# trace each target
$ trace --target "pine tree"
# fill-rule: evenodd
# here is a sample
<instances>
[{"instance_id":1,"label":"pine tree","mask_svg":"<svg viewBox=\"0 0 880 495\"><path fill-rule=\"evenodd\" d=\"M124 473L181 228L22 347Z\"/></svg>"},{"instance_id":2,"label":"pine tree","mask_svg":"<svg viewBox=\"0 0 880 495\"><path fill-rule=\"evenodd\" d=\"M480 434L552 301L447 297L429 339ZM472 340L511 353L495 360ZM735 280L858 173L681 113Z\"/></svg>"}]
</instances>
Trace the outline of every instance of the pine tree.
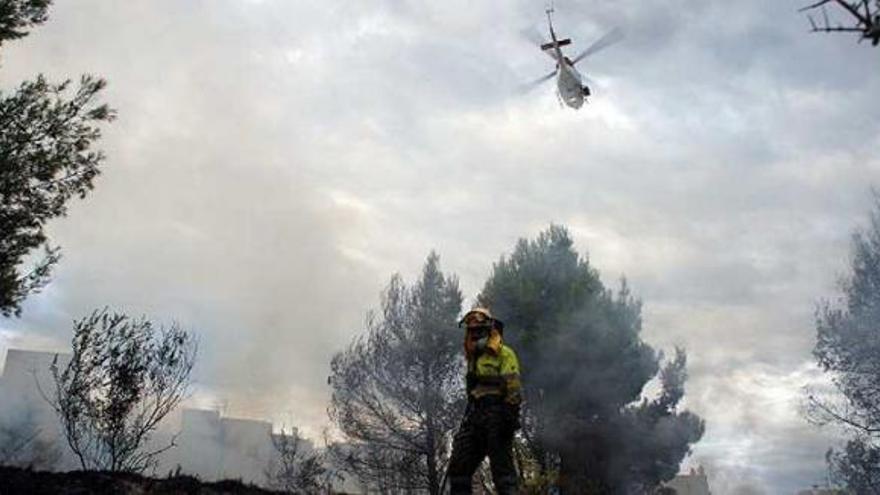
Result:
<instances>
[{"instance_id":1,"label":"pine tree","mask_svg":"<svg viewBox=\"0 0 880 495\"><path fill-rule=\"evenodd\" d=\"M686 355L679 348L674 358L661 368L663 356L641 340L641 302L632 296L625 280L616 293L604 287L595 269L575 251L567 229L553 225L534 240L521 239L510 256L502 257L496 264L478 299L506 323L505 338L520 354L526 400L524 434L540 467L546 472L559 472L558 484L564 493L624 493L631 489L652 488L676 474L680 463L704 432L704 421L690 412L677 410L686 378ZM652 399L642 396L646 382L659 375L662 387L660 395Z\"/></svg>"},{"instance_id":2,"label":"pine tree","mask_svg":"<svg viewBox=\"0 0 880 495\"><path fill-rule=\"evenodd\" d=\"M816 321L817 339L813 353L821 369L830 376L835 393L826 395L813 390L808 398L807 419L819 425L836 425L853 434L843 451L829 451L827 457L832 477L856 493L880 494L880 445L877 440L880 433L880 195L875 193L869 228L853 233L850 271L842 282L842 296L838 304L823 302L817 310Z\"/></svg>"},{"instance_id":3,"label":"pine tree","mask_svg":"<svg viewBox=\"0 0 880 495\"><path fill-rule=\"evenodd\" d=\"M450 438L463 412L461 334L456 326L463 302L457 279L443 274L439 268L439 256L430 253L418 283L409 288L398 275L393 276L383 295L381 313L368 316L366 332L332 360L329 382L333 390L329 412L332 420L346 438L347 446L330 450L336 461L366 485L385 493L397 490L423 490L432 495L441 493L449 452Z\"/></svg>"},{"instance_id":4,"label":"pine tree","mask_svg":"<svg viewBox=\"0 0 880 495\"><path fill-rule=\"evenodd\" d=\"M100 124L113 120L114 112L108 106L97 102L98 96L106 85L104 79L83 75L77 89L72 90L70 80L55 85L39 75L35 80L24 82L12 93L0 91L0 234L0 313L5 316L20 315L22 302L30 294L38 291L49 282L52 268L60 259L60 249L50 244L45 229L48 220L66 215L68 201L75 197L84 198L92 188L104 157L103 153L94 149L94 144L101 137ZM43 23L47 18L48 0L5 0L0 3L0 43L26 36L29 28ZM42 248L43 256L36 260L34 251Z\"/></svg>"}]
</instances>

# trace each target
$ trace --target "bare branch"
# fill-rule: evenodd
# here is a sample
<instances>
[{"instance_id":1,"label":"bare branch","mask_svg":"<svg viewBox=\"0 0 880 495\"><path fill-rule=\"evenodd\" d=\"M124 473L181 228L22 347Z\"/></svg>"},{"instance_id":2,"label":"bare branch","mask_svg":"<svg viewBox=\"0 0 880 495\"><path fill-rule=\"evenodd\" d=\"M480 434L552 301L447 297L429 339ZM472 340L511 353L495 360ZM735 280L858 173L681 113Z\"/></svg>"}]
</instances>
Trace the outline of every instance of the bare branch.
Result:
<instances>
[{"instance_id":1,"label":"bare branch","mask_svg":"<svg viewBox=\"0 0 880 495\"><path fill-rule=\"evenodd\" d=\"M75 323L71 359L62 370L56 358L50 368L57 387L51 402L61 421L68 443L84 469L141 472L154 465L158 456L174 446L174 437L169 444L150 451L142 448L163 418L177 407L186 394L197 350L195 340L175 324L168 328L157 328L145 318L132 319L123 314L111 313L105 308Z\"/></svg>"},{"instance_id":2,"label":"bare branch","mask_svg":"<svg viewBox=\"0 0 880 495\"><path fill-rule=\"evenodd\" d=\"M814 408L814 415L807 418L818 424L838 423L856 429L862 433L872 435L876 433L880 433L880 427L874 427L858 420L856 416L852 413L848 414L837 410L828 404L818 399L811 394L808 398L810 407Z\"/></svg>"},{"instance_id":3,"label":"bare branch","mask_svg":"<svg viewBox=\"0 0 880 495\"><path fill-rule=\"evenodd\" d=\"M820 1L810 5L804 7L800 9L799 8L799 12L803 12L805 11L814 9L824 5L834 0L820 0Z\"/></svg>"},{"instance_id":4,"label":"bare branch","mask_svg":"<svg viewBox=\"0 0 880 495\"><path fill-rule=\"evenodd\" d=\"M868 0L851 3L845 0L822 0L799 9L800 12L821 9L822 13L823 24L819 25L811 15L807 15L811 28L810 32L849 32L862 33L860 40L871 39L874 45L880 44L880 30L877 25L878 14L880 6L873 12ZM853 25L846 25L840 24L832 26L826 7L830 2L844 10L855 21ZM861 12L860 8L864 8L864 13Z\"/></svg>"}]
</instances>

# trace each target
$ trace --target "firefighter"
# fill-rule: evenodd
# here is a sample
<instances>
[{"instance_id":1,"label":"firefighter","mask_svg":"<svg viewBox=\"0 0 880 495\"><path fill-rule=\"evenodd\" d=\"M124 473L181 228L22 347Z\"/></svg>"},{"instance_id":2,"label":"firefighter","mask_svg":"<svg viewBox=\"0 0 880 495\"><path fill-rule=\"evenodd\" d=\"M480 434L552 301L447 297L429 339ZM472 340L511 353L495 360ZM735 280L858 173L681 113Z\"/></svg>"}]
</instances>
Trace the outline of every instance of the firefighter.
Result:
<instances>
[{"instance_id":1,"label":"firefighter","mask_svg":"<svg viewBox=\"0 0 880 495\"><path fill-rule=\"evenodd\" d=\"M471 494L472 476L488 454L494 485L499 495L512 495L518 492L518 478L513 460L512 449L514 433L520 426L521 387L518 360L513 350L502 342L503 322L496 320L486 308L475 308L467 313L458 325L465 328L464 350L467 362L466 389L468 402L465 415L453 442L453 449L448 471L452 495Z\"/></svg>"}]
</instances>

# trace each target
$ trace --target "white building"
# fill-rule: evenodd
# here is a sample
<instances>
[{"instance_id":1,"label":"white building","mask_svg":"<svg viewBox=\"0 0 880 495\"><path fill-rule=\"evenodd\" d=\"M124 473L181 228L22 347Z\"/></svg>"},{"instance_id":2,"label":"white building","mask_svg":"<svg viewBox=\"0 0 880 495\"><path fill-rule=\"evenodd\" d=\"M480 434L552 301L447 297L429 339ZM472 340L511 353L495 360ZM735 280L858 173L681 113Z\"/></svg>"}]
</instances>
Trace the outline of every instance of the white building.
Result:
<instances>
[{"instance_id":1,"label":"white building","mask_svg":"<svg viewBox=\"0 0 880 495\"><path fill-rule=\"evenodd\" d=\"M685 474L680 474L665 484L665 487L673 489L677 495L711 495L709 488L708 479L702 465L697 469L691 469L689 473Z\"/></svg>"},{"instance_id":2,"label":"white building","mask_svg":"<svg viewBox=\"0 0 880 495\"><path fill-rule=\"evenodd\" d=\"M183 472L196 475L205 480L238 479L248 483L265 484L266 480L265 472L274 455L272 440L272 424L265 421L221 417L218 411L194 409L183 409L180 433L176 441L177 447L169 454L165 464L172 465L180 465ZM303 447L309 451L313 450L310 442L305 441Z\"/></svg>"},{"instance_id":3,"label":"white building","mask_svg":"<svg viewBox=\"0 0 880 495\"><path fill-rule=\"evenodd\" d=\"M0 443L0 461L14 465L31 466L37 469L69 470L79 468L77 460L67 444L57 415L47 399L51 399L55 389L50 367L56 356L61 370L67 363L70 355L14 349L7 350L3 371L0 375Z\"/></svg>"}]
</instances>

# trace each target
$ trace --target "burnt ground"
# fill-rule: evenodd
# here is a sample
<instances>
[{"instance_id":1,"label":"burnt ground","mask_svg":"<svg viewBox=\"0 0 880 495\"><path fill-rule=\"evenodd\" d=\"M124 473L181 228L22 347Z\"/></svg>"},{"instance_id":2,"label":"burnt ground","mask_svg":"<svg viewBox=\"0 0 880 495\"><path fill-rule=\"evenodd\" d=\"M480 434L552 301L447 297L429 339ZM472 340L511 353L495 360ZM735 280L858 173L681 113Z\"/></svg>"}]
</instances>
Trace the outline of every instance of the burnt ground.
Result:
<instances>
[{"instance_id":1,"label":"burnt ground","mask_svg":"<svg viewBox=\"0 0 880 495\"><path fill-rule=\"evenodd\" d=\"M215 482L203 482L196 478L188 476L173 476L166 478L151 478L135 474L86 471L74 471L63 473L43 472L17 468L0 466L0 495L83 495L87 494L118 495L224 495L229 494L264 495L281 493L263 489L234 480L226 480Z\"/></svg>"}]
</instances>

